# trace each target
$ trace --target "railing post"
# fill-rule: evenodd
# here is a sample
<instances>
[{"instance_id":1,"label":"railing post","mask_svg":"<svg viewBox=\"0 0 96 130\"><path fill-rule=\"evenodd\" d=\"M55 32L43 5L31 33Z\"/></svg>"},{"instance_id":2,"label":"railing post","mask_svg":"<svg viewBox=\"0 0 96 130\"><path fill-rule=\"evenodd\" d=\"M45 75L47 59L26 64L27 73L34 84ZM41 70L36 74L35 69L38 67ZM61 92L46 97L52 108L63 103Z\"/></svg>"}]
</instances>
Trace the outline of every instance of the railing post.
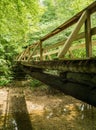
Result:
<instances>
[{"instance_id":1,"label":"railing post","mask_svg":"<svg viewBox=\"0 0 96 130\"><path fill-rule=\"evenodd\" d=\"M90 13L91 12L87 11L87 18L85 22L85 36L86 50L86 57L91 57L92 55L92 46L91 33L91 24Z\"/></svg>"},{"instance_id":2,"label":"railing post","mask_svg":"<svg viewBox=\"0 0 96 130\"><path fill-rule=\"evenodd\" d=\"M42 45L42 41L40 41L40 61L44 60L43 59L43 50Z\"/></svg>"}]
</instances>

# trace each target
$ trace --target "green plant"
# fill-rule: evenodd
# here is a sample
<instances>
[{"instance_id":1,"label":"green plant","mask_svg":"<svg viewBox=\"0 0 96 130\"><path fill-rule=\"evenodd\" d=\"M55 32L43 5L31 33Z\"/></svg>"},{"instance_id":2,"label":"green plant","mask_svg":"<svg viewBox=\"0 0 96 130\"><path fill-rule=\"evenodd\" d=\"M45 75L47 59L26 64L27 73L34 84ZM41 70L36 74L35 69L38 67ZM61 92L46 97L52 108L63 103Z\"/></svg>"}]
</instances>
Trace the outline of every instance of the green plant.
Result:
<instances>
[{"instance_id":1,"label":"green plant","mask_svg":"<svg viewBox=\"0 0 96 130\"><path fill-rule=\"evenodd\" d=\"M43 84L41 82L35 79L32 79L30 82L30 87L36 88L37 87L41 86Z\"/></svg>"}]
</instances>

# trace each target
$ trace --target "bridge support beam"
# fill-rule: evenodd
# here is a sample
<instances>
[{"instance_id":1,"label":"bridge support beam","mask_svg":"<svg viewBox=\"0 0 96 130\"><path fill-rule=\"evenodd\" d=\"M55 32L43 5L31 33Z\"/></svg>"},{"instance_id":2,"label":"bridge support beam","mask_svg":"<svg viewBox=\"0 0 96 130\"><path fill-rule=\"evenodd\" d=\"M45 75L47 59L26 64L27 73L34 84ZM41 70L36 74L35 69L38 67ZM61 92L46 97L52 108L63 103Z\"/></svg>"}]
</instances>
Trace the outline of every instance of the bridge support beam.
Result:
<instances>
[{"instance_id":1,"label":"bridge support beam","mask_svg":"<svg viewBox=\"0 0 96 130\"><path fill-rule=\"evenodd\" d=\"M27 68L23 66L22 70L23 68L23 72L24 71L31 76L36 79L54 88L55 89L59 90L64 93L68 95L70 95L76 98L85 102L94 106L96 106L96 83L95 85L93 84L86 84L82 82L79 82L75 80L70 80L70 77L68 80L67 76L68 78L67 74L65 77L65 74L63 79L63 76L57 76L44 73L41 71L35 71L32 69L31 71Z\"/></svg>"}]
</instances>

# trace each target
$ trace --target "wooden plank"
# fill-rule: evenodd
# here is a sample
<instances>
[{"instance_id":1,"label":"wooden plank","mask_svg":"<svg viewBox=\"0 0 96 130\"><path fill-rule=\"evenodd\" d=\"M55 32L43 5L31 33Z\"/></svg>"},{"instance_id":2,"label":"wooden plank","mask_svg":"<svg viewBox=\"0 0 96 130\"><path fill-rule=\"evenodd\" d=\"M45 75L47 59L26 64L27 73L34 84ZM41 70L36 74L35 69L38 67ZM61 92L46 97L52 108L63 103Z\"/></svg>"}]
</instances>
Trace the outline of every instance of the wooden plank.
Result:
<instances>
[{"instance_id":1,"label":"wooden plank","mask_svg":"<svg viewBox=\"0 0 96 130\"><path fill-rule=\"evenodd\" d=\"M60 58L65 55L71 45L71 44L75 38L79 31L81 27L86 19L87 15L86 17L86 11L85 11L80 18L74 30L69 37L62 48L62 49L58 55L59 59Z\"/></svg>"},{"instance_id":2,"label":"wooden plank","mask_svg":"<svg viewBox=\"0 0 96 130\"><path fill-rule=\"evenodd\" d=\"M85 22L85 37L86 51L86 57L91 57L92 55L92 47L91 34L91 23L89 11L87 11L87 18Z\"/></svg>"}]
</instances>

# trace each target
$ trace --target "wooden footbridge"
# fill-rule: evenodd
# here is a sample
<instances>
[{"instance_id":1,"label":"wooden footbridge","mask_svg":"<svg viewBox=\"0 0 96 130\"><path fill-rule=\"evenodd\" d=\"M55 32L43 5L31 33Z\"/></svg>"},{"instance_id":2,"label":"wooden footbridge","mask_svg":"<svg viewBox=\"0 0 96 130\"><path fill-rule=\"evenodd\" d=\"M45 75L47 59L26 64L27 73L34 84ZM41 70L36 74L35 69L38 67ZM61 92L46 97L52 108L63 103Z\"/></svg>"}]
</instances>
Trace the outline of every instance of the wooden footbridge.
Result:
<instances>
[{"instance_id":1,"label":"wooden footbridge","mask_svg":"<svg viewBox=\"0 0 96 130\"><path fill-rule=\"evenodd\" d=\"M48 85L65 93L90 104L94 106L96 106L96 51L94 55L92 54L94 49L96 45L96 26L92 26L91 21L94 20L96 25L96 1L83 10L61 25L43 37L38 41L27 47L22 53L17 56L16 60L18 64L20 69L19 74L21 77L21 69L26 75L26 73ZM63 39L59 38L61 40L56 43L53 43L45 45L45 41L50 40L51 43L51 38L55 36L59 37L59 34L64 31L65 31L72 26L73 24L74 26L73 30L71 33L68 37L68 38ZM82 57L76 57L73 53L74 50L78 50L79 53L79 49L83 49L84 52L85 50L85 55ZM86 41L83 43L79 42L82 38L83 40L81 41ZM79 44L73 44L74 41ZM94 14L94 19L92 18L93 16Z\"/></svg>"}]
</instances>

